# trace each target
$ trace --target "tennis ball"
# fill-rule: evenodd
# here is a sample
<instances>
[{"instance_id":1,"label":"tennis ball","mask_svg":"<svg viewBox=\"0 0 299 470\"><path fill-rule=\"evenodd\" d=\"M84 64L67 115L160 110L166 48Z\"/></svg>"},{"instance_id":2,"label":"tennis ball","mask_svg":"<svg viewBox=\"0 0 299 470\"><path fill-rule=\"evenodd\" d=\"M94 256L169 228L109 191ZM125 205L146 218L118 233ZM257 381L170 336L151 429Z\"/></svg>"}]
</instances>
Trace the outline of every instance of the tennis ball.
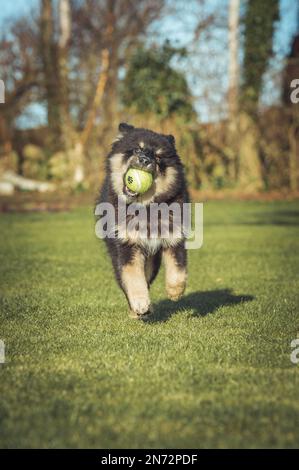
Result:
<instances>
[{"instance_id":1,"label":"tennis ball","mask_svg":"<svg viewBox=\"0 0 299 470\"><path fill-rule=\"evenodd\" d=\"M135 169L131 168L127 172L125 176L125 183L128 188L129 189L134 192L141 194L145 193L151 186L153 182L153 178L151 173L139 169Z\"/></svg>"}]
</instances>

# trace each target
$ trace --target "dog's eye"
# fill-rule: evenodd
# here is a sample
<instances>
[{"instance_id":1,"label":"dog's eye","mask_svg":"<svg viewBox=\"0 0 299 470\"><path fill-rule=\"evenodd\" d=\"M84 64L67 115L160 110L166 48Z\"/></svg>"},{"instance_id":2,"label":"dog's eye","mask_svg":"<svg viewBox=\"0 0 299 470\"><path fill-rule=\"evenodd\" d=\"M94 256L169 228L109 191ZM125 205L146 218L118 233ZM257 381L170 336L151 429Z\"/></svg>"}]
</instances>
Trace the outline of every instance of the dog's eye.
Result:
<instances>
[{"instance_id":1,"label":"dog's eye","mask_svg":"<svg viewBox=\"0 0 299 470\"><path fill-rule=\"evenodd\" d=\"M160 147L155 153L156 158L157 160L161 160L163 152L163 151Z\"/></svg>"}]
</instances>

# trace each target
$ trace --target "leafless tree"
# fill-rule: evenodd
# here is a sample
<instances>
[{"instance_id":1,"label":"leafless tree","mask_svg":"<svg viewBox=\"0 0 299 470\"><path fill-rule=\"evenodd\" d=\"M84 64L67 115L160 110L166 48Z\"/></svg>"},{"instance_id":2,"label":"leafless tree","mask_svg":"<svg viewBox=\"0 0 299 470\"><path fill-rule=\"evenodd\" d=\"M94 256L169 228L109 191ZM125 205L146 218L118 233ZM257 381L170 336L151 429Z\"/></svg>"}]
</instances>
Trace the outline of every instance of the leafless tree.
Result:
<instances>
[{"instance_id":1,"label":"leafless tree","mask_svg":"<svg viewBox=\"0 0 299 470\"><path fill-rule=\"evenodd\" d=\"M229 9L229 23L228 27L229 37L229 68L228 72L229 86L228 101L230 119L231 117L233 120L237 112L238 106L238 99L239 77L239 27L240 5L240 0L230 0Z\"/></svg>"},{"instance_id":2,"label":"leafless tree","mask_svg":"<svg viewBox=\"0 0 299 470\"><path fill-rule=\"evenodd\" d=\"M38 96L38 87L40 83L39 62L37 56L38 31L37 26L34 20L30 21L24 18L20 18L17 22L13 23L7 35L3 35L0 41L0 58L1 78L5 84L5 103L1 104L0 125L0 154L8 154L11 150L14 137L14 132L16 120L31 101Z\"/></svg>"}]
</instances>

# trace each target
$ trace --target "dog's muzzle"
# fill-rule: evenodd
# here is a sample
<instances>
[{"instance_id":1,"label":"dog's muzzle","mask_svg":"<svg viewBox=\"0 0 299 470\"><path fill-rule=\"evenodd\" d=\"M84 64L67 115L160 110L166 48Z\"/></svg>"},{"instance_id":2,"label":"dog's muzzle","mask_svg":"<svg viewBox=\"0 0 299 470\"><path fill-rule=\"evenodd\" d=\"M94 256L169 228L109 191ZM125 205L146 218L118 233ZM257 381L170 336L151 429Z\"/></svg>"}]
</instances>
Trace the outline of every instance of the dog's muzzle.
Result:
<instances>
[{"instance_id":1,"label":"dog's muzzle","mask_svg":"<svg viewBox=\"0 0 299 470\"><path fill-rule=\"evenodd\" d=\"M154 155L151 151L140 151L142 150L135 152L133 158L130 163L130 166L134 168L145 170L152 173L153 175L155 172L155 167L156 167Z\"/></svg>"},{"instance_id":2,"label":"dog's muzzle","mask_svg":"<svg viewBox=\"0 0 299 470\"><path fill-rule=\"evenodd\" d=\"M156 164L155 160L154 155L151 151L146 150L144 151L140 149L135 151L133 157L130 159L129 168L133 168L137 169L144 170L151 173L155 177L156 168ZM137 194L128 188L124 182L123 192L130 198L133 198L137 196Z\"/></svg>"}]
</instances>

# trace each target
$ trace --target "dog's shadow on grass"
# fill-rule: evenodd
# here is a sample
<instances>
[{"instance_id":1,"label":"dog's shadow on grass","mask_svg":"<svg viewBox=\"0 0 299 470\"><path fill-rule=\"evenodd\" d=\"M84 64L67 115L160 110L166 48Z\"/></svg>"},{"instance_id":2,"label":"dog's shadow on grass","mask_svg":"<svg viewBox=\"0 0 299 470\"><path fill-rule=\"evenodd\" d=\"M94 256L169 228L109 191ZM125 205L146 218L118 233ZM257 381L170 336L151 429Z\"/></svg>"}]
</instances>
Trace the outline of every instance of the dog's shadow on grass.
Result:
<instances>
[{"instance_id":1,"label":"dog's shadow on grass","mask_svg":"<svg viewBox=\"0 0 299 470\"><path fill-rule=\"evenodd\" d=\"M254 296L250 295L234 295L231 289L225 288L227 289L220 289L203 292L199 291L188 294L178 301L174 302L166 299L159 302L154 305L154 314L146 321L153 323L167 321L171 316L179 311L188 310L192 311L191 316L196 317L203 317L214 312L219 308L223 306L230 306L254 300Z\"/></svg>"}]
</instances>

